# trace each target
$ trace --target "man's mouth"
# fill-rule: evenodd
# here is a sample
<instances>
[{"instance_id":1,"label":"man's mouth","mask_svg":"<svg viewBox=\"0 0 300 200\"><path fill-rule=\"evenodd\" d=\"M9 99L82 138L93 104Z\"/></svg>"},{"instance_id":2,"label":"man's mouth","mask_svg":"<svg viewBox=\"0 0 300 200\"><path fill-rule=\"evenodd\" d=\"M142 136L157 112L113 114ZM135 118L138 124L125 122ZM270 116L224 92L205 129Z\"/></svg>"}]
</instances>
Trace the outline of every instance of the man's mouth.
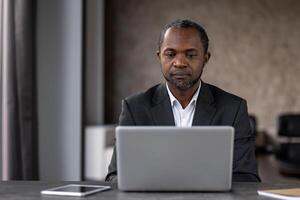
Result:
<instances>
[{"instance_id":1,"label":"man's mouth","mask_svg":"<svg viewBox=\"0 0 300 200\"><path fill-rule=\"evenodd\" d=\"M177 73L172 73L171 76L177 79L184 79L190 76L190 74L185 72L175 72Z\"/></svg>"}]
</instances>

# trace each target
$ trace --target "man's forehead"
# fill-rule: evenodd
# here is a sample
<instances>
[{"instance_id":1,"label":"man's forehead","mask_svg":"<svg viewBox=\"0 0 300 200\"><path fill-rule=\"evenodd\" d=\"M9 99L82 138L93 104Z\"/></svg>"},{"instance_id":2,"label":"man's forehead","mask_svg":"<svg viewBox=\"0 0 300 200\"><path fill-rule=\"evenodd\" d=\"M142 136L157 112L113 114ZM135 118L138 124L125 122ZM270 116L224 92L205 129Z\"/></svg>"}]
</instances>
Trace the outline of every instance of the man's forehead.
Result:
<instances>
[{"instance_id":1,"label":"man's forehead","mask_svg":"<svg viewBox=\"0 0 300 200\"><path fill-rule=\"evenodd\" d=\"M202 42L199 35L197 30L193 28L183 28L171 27L173 28L169 28L165 33L164 38L162 45L162 46L167 47L167 46L171 48L173 46L183 46L198 47L202 46Z\"/></svg>"}]
</instances>

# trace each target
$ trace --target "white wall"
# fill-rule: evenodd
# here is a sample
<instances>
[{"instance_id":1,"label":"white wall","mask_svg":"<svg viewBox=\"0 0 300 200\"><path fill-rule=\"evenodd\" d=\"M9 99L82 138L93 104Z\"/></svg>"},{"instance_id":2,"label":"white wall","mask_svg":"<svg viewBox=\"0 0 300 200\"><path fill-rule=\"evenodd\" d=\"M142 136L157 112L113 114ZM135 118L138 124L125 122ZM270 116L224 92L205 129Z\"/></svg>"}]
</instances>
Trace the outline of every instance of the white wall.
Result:
<instances>
[{"instance_id":1,"label":"white wall","mask_svg":"<svg viewBox=\"0 0 300 200\"><path fill-rule=\"evenodd\" d=\"M86 57L85 70L85 117L86 125L102 125L104 122L104 0L87 0L86 3L86 42L85 53Z\"/></svg>"},{"instance_id":2,"label":"white wall","mask_svg":"<svg viewBox=\"0 0 300 200\"><path fill-rule=\"evenodd\" d=\"M39 142L39 154L40 180L80 180L81 166L80 168L81 158L81 78L82 70L81 66L82 60L82 0L37 0L38 7L37 18L37 36L38 98Z\"/></svg>"},{"instance_id":3,"label":"white wall","mask_svg":"<svg viewBox=\"0 0 300 200\"><path fill-rule=\"evenodd\" d=\"M0 66L0 106L0 125L0 180L2 180L2 66ZM3 26L2 22L3 18L2 19L3 11L3 1L0 1L0 63L2 63L2 52L3 54L2 47L2 26Z\"/></svg>"}]
</instances>

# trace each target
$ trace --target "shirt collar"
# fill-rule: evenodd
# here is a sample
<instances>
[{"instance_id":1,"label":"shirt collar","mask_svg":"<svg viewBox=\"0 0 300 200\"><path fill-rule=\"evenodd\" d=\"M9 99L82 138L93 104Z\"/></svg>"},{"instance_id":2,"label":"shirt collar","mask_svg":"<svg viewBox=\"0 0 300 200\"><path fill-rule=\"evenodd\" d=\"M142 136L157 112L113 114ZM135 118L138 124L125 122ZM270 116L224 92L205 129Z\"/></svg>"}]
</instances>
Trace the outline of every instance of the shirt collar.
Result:
<instances>
[{"instance_id":1,"label":"shirt collar","mask_svg":"<svg viewBox=\"0 0 300 200\"><path fill-rule=\"evenodd\" d=\"M166 81L166 86L170 100L172 108L173 107L175 102L179 103L179 105L180 105L179 101L174 96L170 90L167 83ZM197 100L199 92L200 92L201 86L201 81L200 79L200 83L198 88L194 94L191 100L188 105L188 106L192 104L195 104Z\"/></svg>"}]
</instances>

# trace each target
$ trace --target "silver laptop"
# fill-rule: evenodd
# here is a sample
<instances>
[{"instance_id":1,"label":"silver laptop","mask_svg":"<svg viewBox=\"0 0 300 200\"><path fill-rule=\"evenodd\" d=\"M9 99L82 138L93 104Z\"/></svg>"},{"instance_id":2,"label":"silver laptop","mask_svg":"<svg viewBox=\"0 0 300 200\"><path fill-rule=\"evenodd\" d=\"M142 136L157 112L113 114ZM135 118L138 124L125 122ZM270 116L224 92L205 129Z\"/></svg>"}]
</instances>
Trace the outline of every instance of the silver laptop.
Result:
<instances>
[{"instance_id":1,"label":"silver laptop","mask_svg":"<svg viewBox=\"0 0 300 200\"><path fill-rule=\"evenodd\" d=\"M233 155L234 133L234 128L229 126L201 126L188 128L183 128L167 126L120 126L116 128L116 133L118 180L118 186L120 190L127 191L227 191L231 189Z\"/></svg>"}]
</instances>

